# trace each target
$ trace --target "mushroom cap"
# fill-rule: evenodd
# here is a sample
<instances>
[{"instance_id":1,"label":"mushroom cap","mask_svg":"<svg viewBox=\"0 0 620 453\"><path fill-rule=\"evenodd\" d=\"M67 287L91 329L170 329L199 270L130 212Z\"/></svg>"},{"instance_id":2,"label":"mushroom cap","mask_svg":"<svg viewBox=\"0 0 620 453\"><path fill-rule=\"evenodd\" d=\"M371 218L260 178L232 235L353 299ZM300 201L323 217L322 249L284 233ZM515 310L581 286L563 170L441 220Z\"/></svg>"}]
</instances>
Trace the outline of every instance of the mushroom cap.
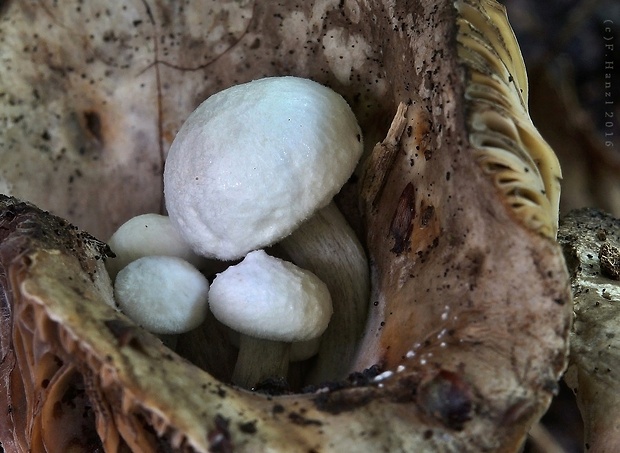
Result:
<instances>
[{"instance_id":1,"label":"mushroom cap","mask_svg":"<svg viewBox=\"0 0 620 453\"><path fill-rule=\"evenodd\" d=\"M211 286L209 300L209 305L213 314L220 322L245 335L268 340L288 342L306 341L320 336L327 327L333 310L329 291L324 283L315 275L288 262L269 256L262 249L248 254L242 262L217 275Z\"/></svg>"},{"instance_id":2,"label":"mushroom cap","mask_svg":"<svg viewBox=\"0 0 620 453\"><path fill-rule=\"evenodd\" d=\"M211 96L191 114L176 136L167 157L164 173L164 189L167 209L173 223L198 254L225 260L243 257L247 252L268 246L290 233L316 210L326 205L342 187L353 172L362 152L361 130L352 111L345 100L331 89L310 80L294 77L270 77L235 86Z\"/></svg>"},{"instance_id":3,"label":"mushroom cap","mask_svg":"<svg viewBox=\"0 0 620 453\"><path fill-rule=\"evenodd\" d=\"M208 280L195 268L189 263L177 257L163 256L147 256L132 262L118 273L114 287L116 301L123 312L135 322L154 334L176 334L188 331L199 326L207 316L209 285Z\"/></svg>"},{"instance_id":4,"label":"mushroom cap","mask_svg":"<svg viewBox=\"0 0 620 453\"><path fill-rule=\"evenodd\" d=\"M143 257L151 255L174 256L181 258L195 266L199 266L204 258L195 254L190 246L182 238L172 225L168 216L153 213L149 213L133 217L120 226L107 243L117 257L106 259L106 268L112 279L116 277L117 273L131 262Z\"/></svg>"},{"instance_id":5,"label":"mushroom cap","mask_svg":"<svg viewBox=\"0 0 620 453\"><path fill-rule=\"evenodd\" d=\"M289 354L289 362L298 362L306 360L314 356L319 352L321 340L322 337L317 337L312 339L304 341L298 342L292 342Z\"/></svg>"}]
</instances>

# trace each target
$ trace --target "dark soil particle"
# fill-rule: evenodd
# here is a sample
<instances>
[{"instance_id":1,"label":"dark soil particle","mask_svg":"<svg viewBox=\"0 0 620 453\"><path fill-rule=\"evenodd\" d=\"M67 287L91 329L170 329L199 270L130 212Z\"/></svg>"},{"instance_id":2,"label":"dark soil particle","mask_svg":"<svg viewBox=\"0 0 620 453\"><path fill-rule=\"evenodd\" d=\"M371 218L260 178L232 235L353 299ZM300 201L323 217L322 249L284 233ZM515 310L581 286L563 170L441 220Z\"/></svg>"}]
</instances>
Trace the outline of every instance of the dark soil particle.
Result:
<instances>
[{"instance_id":1,"label":"dark soil particle","mask_svg":"<svg viewBox=\"0 0 620 453\"><path fill-rule=\"evenodd\" d=\"M209 451L215 453L231 453L234 451L234 447L229 429L229 420L218 414L214 420L215 425L213 429L209 431L208 435L209 447Z\"/></svg>"},{"instance_id":2,"label":"dark soil particle","mask_svg":"<svg viewBox=\"0 0 620 453\"><path fill-rule=\"evenodd\" d=\"M255 434L257 431L256 424L255 420L251 422L241 423L239 425L239 430L244 433L247 434Z\"/></svg>"},{"instance_id":3,"label":"dark soil particle","mask_svg":"<svg viewBox=\"0 0 620 453\"><path fill-rule=\"evenodd\" d=\"M310 426L308 425L322 426L322 422L319 420L307 418L300 414L296 412L291 412L288 416L289 420L293 423L302 426Z\"/></svg>"}]
</instances>

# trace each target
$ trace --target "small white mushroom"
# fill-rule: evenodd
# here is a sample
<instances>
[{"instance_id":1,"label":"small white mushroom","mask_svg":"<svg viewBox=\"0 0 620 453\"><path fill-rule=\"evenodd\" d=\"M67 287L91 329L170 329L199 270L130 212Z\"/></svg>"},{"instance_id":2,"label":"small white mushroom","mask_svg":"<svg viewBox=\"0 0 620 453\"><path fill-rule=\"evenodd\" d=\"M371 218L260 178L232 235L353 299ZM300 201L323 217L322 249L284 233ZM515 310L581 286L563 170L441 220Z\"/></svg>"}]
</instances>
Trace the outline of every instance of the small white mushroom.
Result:
<instances>
[{"instance_id":1,"label":"small white mushroom","mask_svg":"<svg viewBox=\"0 0 620 453\"><path fill-rule=\"evenodd\" d=\"M205 320L208 310L208 302L209 284L207 279L189 263L177 257L163 256L147 256L132 262L118 273L114 286L115 298L121 310L135 322L154 334L172 335L189 331L199 326Z\"/></svg>"},{"instance_id":2,"label":"small white mushroom","mask_svg":"<svg viewBox=\"0 0 620 453\"><path fill-rule=\"evenodd\" d=\"M153 213L149 213L133 217L119 227L109 240L108 244L117 257L106 259L106 268L112 280L114 280L118 272L133 261L148 255L173 256L181 258L197 267L201 266L204 258L197 255L183 239L172 225L168 216Z\"/></svg>"},{"instance_id":3,"label":"small white mushroom","mask_svg":"<svg viewBox=\"0 0 620 453\"><path fill-rule=\"evenodd\" d=\"M214 316L221 322L241 334L239 354L231 382L249 389L268 377L286 377L291 342L307 341L320 336L327 327L332 313L331 297L325 284L313 274L285 261L270 256L261 250L248 254L242 262L217 275L210 289L209 306Z\"/></svg>"}]
</instances>

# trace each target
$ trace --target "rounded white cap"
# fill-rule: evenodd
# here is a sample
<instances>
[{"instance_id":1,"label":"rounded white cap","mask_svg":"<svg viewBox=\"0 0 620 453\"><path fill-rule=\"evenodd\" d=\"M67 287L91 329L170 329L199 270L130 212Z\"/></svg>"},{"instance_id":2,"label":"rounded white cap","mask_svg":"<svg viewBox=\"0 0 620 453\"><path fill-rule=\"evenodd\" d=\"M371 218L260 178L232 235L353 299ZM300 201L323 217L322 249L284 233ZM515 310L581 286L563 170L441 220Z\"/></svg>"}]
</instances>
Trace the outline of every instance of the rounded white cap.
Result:
<instances>
[{"instance_id":1,"label":"rounded white cap","mask_svg":"<svg viewBox=\"0 0 620 453\"><path fill-rule=\"evenodd\" d=\"M195 253L189 245L182 238L178 232L172 225L168 216L152 213L135 216L120 226L107 243L117 257L106 259L106 268L112 279L116 277L117 273L131 262L143 257L151 255L175 256L189 262L195 266L199 266L204 259Z\"/></svg>"},{"instance_id":2,"label":"rounded white cap","mask_svg":"<svg viewBox=\"0 0 620 453\"><path fill-rule=\"evenodd\" d=\"M118 273L114 286L114 292L117 303L122 311L135 322L154 334L176 334L188 331L199 326L207 316L209 285L208 280L193 266L180 258L167 256L147 256L132 262Z\"/></svg>"},{"instance_id":3,"label":"rounded white cap","mask_svg":"<svg viewBox=\"0 0 620 453\"><path fill-rule=\"evenodd\" d=\"M315 275L288 262L270 256L260 250L248 254L240 264L230 267L216 277L211 286L209 300L209 305L212 312L219 321L237 331L248 336L276 341L291 342L305 341L320 336L327 327L333 310L329 291L324 283Z\"/></svg>"},{"instance_id":4,"label":"rounded white cap","mask_svg":"<svg viewBox=\"0 0 620 453\"><path fill-rule=\"evenodd\" d=\"M239 258L251 251L270 245L290 233L316 210L326 205L342 187L353 172L362 152L361 130L347 102L336 92L311 80L293 77L271 77L235 86L211 96L192 113L174 139L167 158L164 173L164 189L167 210L173 223L196 252L205 256L225 260Z\"/></svg>"}]
</instances>

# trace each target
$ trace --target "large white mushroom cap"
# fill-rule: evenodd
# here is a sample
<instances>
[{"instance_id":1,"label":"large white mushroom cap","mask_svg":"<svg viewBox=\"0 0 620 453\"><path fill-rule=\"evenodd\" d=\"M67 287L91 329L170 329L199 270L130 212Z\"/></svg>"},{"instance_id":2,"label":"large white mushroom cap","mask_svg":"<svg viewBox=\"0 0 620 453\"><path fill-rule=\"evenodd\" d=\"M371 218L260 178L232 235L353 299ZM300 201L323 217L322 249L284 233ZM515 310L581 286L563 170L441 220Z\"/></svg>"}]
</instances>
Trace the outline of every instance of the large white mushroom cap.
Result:
<instances>
[{"instance_id":1,"label":"large white mushroom cap","mask_svg":"<svg viewBox=\"0 0 620 453\"><path fill-rule=\"evenodd\" d=\"M177 257L163 256L146 256L130 263L118 273L114 286L115 298L122 311L135 322L154 334L176 334L185 332L197 327L205 320L208 310L208 302L209 284L207 279L189 263Z\"/></svg>"},{"instance_id":2,"label":"large white mushroom cap","mask_svg":"<svg viewBox=\"0 0 620 453\"><path fill-rule=\"evenodd\" d=\"M184 237L199 254L220 259L233 259L242 257L249 251L267 246L290 233L316 210L326 205L342 187L353 172L362 152L361 130L352 111L345 100L331 89L310 80L293 77L272 77L238 85L211 96L191 114L175 138L167 157L164 174L164 188L167 210L172 221Z\"/></svg>"},{"instance_id":3,"label":"large white mushroom cap","mask_svg":"<svg viewBox=\"0 0 620 453\"><path fill-rule=\"evenodd\" d=\"M251 337L275 341L290 342L306 341L320 336L326 328L332 315L332 305L329 291L324 283L315 275L288 262L270 256L263 251L259 250L248 254L240 264L230 267L216 277L211 286L209 298L209 305L212 312L218 320L236 331Z\"/></svg>"}]
</instances>

